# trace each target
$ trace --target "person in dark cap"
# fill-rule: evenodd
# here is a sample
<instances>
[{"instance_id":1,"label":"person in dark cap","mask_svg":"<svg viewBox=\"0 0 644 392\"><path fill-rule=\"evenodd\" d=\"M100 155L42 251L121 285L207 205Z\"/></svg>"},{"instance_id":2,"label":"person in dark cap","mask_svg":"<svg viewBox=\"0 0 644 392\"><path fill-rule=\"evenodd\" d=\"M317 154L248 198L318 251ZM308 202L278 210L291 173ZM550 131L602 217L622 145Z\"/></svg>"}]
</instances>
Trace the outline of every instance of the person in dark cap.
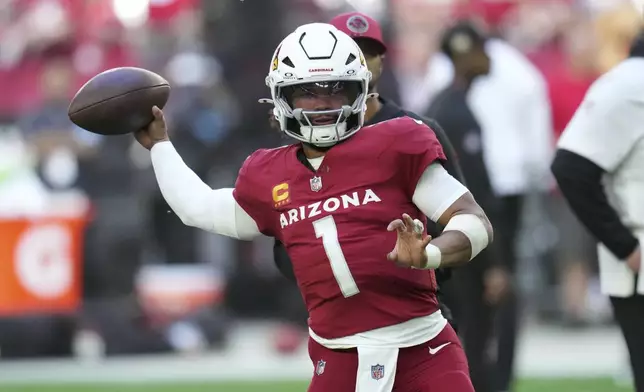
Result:
<instances>
[{"instance_id":1,"label":"person in dark cap","mask_svg":"<svg viewBox=\"0 0 644 392\"><path fill-rule=\"evenodd\" d=\"M451 140L459 158L459 163L468 181L468 186L475 197L493 221L498 217L498 201L492 188L485 164L482 143L481 127L467 102L467 94L474 80L489 73L491 61L485 50L486 36L469 21L460 21L446 30L441 37L440 50L452 61L454 68L454 78L451 85L437 95L426 114L440 123ZM459 331L468 359L472 381L477 392L491 392L495 390L491 377L491 362L487 355L488 349L491 342L494 319L494 308L501 300L508 288L508 274L506 268L497 264L500 259L493 244L478 256L476 262L454 271L452 280L443 287L444 296L459 323Z\"/></svg>"},{"instance_id":2,"label":"person in dark cap","mask_svg":"<svg viewBox=\"0 0 644 392\"><path fill-rule=\"evenodd\" d=\"M355 12L349 12L334 17L329 23L353 38L363 52L368 68L372 73L372 78L369 85L369 93L377 94L379 78L382 74L387 47L382 36L382 30L378 22L363 13ZM402 109L391 101L379 96L374 96L367 101L367 109L365 117L365 126L395 118L407 116L423 122L434 131L445 152L447 159L445 165L446 171L462 183L465 182L454 150L446 134L437 122L433 120ZM291 262L284 247L280 242L276 240L274 248L274 257L276 265L283 275L291 281L295 281ZM449 278L451 271L446 269L437 269L436 274L437 282L439 286ZM457 329L448 306L441 299L441 309L444 316L449 320L453 327ZM433 222L428 220L427 225L428 233L434 237L438 236L442 230ZM296 323L304 321L304 317L300 318L302 311L286 312L294 315L288 320ZM300 300L295 304L291 301L286 301L289 306L303 307ZM293 296L299 298L294 292ZM439 290L439 299L441 298Z\"/></svg>"}]
</instances>

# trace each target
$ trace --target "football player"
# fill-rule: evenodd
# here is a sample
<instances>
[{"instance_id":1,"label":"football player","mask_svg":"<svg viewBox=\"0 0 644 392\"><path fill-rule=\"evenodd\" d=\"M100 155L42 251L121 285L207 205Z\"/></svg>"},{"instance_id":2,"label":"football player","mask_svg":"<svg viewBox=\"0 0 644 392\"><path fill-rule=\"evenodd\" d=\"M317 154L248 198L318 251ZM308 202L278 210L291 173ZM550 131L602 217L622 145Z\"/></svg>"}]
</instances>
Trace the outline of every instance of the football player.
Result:
<instances>
[{"instance_id":1,"label":"football player","mask_svg":"<svg viewBox=\"0 0 644 392\"><path fill-rule=\"evenodd\" d=\"M372 75L369 85L369 93L378 93L378 83L382 76L385 57L387 50L382 34L382 28L378 22L364 13L354 11L337 15L331 19L329 23L353 38L362 51L368 68ZM441 145L447 159L444 166L447 172L462 183L466 184L453 146L446 133L434 119L422 117L412 112L403 109L390 100L385 98L380 94L372 94L372 98L367 99L364 125L369 125L395 118L407 116L422 121L432 129ZM282 244L276 239L274 249L274 257L276 265L282 274L290 280L295 281L291 260ZM441 296L441 285L449 279L452 271L448 269L436 269L435 273L438 286L437 294L442 312L456 331L458 320L454 320L448 306ZM430 220L426 222L428 234L437 237L441 232L442 228ZM286 333L277 335L287 339L300 337L298 331L286 326L282 331ZM298 307L292 313L294 317L302 317ZM294 301L286 301L286 306L299 304ZM280 129L279 122L271 121L275 128ZM272 109L270 115L274 119Z\"/></svg>"},{"instance_id":2,"label":"football player","mask_svg":"<svg viewBox=\"0 0 644 392\"><path fill-rule=\"evenodd\" d=\"M442 315L437 304L434 269L466 264L491 242L493 234L490 222L467 189L443 169L444 153L433 132L419 120L403 117L374 124L362 132L370 76L362 51L350 37L329 24L315 23L301 26L282 41L274 54L266 81L272 95L274 113L282 131L302 143L279 148L254 152L243 164L234 188L212 190L187 167L169 140L162 111L153 107L154 121L135 138L150 151L156 177L166 201L185 224L238 239L251 239L262 234L278 238L285 246L293 263L295 275L309 312L309 351L315 370L309 392L388 392L395 391L474 392L469 376L467 362L457 336ZM428 218L446 227L441 237L428 237L421 222Z\"/></svg>"}]
</instances>

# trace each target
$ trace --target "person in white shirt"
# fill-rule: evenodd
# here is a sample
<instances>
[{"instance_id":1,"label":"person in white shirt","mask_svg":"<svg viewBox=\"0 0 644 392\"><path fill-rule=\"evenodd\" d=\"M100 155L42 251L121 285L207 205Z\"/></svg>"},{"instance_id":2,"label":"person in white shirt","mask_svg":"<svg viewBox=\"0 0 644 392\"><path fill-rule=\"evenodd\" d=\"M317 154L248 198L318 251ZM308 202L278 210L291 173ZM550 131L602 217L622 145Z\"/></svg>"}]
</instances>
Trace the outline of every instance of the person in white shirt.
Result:
<instances>
[{"instance_id":1,"label":"person in white shirt","mask_svg":"<svg viewBox=\"0 0 644 392\"><path fill-rule=\"evenodd\" d=\"M472 85L468 93L468 104L481 127L483 154L493 190L499 198L501 220L497 220L500 256L510 272L514 272L516 261L516 245L523 208L524 196L536 190L546 190L550 187L551 179L548 166L551 161L554 146L550 105L546 80L541 73L524 54L500 38L490 37L485 42L485 50L491 60L491 68L488 75L477 79ZM498 312L499 319L497 365L498 391L506 391L510 389L514 371L515 342L518 331L517 297L510 292ZM424 84L418 87L426 92L428 98L418 104L429 106L439 92L452 83L454 70L450 60L442 53L437 53L430 60Z\"/></svg>"},{"instance_id":2,"label":"person in white shirt","mask_svg":"<svg viewBox=\"0 0 644 392\"><path fill-rule=\"evenodd\" d=\"M468 100L477 118L482 124L487 168L490 174L494 189L499 196L525 195L533 188L544 189L550 186L548 167L553 151L553 137L550 106L547 83L543 75L523 53L502 39L491 37L487 40L485 49L491 59L491 70L487 76L477 79L470 89ZM415 89L425 91L426 97L415 105L417 111L425 112L437 95L452 83L454 72L451 62L443 53L436 53L429 61L427 75L424 82Z\"/></svg>"},{"instance_id":3,"label":"person in white shirt","mask_svg":"<svg viewBox=\"0 0 644 392\"><path fill-rule=\"evenodd\" d=\"M599 242L598 251L600 266L600 280L602 292L610 297L615 317L620 326L628 347L637 392L644 392L644 275L640 245L644 239L644 74L644 34L632 45L631 56L602 76L592 85L580 106L559 140L557 153L552 164L552 170L563 194L575 214Z\"/></svg>"}]
</instances>

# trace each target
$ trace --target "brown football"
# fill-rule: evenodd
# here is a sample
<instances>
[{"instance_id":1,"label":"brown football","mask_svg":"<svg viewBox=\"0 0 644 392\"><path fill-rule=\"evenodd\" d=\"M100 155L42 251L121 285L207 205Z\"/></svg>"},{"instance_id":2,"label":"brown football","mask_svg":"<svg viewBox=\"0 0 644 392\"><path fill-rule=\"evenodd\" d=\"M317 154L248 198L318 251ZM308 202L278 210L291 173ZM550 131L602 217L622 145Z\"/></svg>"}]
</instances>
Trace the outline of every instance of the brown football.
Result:
<instances>
[{"instance_id":1,"label":"brown football","mask_svg":"<svg viewBox=\"0 0 644 392\"><path fill-rule=\"evenodd\" d=\"M145 127L153 120L152 107L157 106L162 109L169 98L170 90L170 85L164 78L153 72L144 69L132 67L123 67L108 70L97 75L87 82L76 94L69 105L68 116L72 122L85 130L102 135L117 135L130 133Z\"/></svg>"}]
</instances>

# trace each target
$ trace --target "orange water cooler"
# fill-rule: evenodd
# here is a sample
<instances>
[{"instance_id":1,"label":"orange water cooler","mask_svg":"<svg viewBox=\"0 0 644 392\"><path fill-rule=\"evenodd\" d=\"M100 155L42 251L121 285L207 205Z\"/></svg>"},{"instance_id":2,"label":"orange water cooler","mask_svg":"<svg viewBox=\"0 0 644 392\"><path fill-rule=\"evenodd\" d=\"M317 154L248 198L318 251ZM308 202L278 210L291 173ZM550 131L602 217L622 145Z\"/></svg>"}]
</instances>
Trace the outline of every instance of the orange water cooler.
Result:
<instances>
[{"instance_id":1,"label":"orange water cooler","mask_svg":"<svg viewBox=\"0 0 644 392\"><path fill-rule=\"evenodd\" d=\"M0 317L11 317L31 314L72 313L78 309L81 302L81 282L83 235L87 220L87 212L79 212L72 214L50 214L46 216L0 218Z\"/></svg>"}]
</instances>

